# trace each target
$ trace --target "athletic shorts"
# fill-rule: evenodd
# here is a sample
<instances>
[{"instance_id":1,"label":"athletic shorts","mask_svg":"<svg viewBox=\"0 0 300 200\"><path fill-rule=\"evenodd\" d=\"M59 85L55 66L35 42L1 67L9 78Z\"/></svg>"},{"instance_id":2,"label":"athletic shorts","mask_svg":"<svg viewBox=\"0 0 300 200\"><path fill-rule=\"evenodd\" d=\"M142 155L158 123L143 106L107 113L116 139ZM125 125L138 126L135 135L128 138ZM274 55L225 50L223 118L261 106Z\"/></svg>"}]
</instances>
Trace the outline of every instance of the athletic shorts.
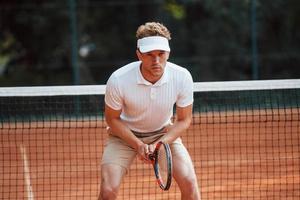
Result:
<instances>
[{"instance_id":1,"label":"athletic shorts","mask_svg":"<svg viewBox=\"0 0 300 200\"><path fill-rule=\"evenodd\" d=\"M115 164L123 167L128 171L130 167L137 155L136 151L120 138L109 134L105 144L104 151L102 157L101 165L108 164ZM173 157L179 156L183 156L185 158L189 157L189 155L185 147L182 142L181 138L177 138L171 145L170 143L171 152ZM152 136L150 136L139 138L141 140L145 143L150 144L152 143L161 137L165 133L159 133Z\"/></svg>"}]
</instances>

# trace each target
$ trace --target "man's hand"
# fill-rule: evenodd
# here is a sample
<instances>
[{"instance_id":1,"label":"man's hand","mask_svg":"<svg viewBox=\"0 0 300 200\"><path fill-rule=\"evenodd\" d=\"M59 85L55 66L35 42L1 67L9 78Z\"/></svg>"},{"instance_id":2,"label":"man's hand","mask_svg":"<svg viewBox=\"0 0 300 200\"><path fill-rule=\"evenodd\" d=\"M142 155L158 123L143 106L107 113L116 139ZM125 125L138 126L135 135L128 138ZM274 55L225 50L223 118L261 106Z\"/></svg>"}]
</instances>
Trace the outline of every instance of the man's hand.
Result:
<instances>
[{"instance_id":1,"label":"man's hand","mask_svg":"<svg viewBox=\"0 0 300 200\"><path fill-rule=\"evenodd\" d=\"M140 160L146 163L150 164L151 162L150 158L149 160L149 155L154 152L155 146L152 144L148 144L150 145L143 143L138 147L137 152L138 156Z\"/></svg>"}]
</instances>

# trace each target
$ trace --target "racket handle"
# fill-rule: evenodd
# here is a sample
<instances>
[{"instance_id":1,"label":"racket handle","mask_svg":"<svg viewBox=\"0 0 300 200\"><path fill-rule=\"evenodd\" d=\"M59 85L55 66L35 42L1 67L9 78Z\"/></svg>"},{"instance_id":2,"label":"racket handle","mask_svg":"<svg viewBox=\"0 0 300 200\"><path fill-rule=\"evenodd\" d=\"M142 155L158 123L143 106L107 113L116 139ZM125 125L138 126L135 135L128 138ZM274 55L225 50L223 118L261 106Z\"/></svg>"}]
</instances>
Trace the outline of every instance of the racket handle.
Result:
<instances>
[{"instance_id":1,"label":"racket handle","mask_svg":"<svg viewBox=\"0 0 300 200\"><path fill-rule=\"evenodd\" d=\"M154 159L155 161L155 155L152 153L148 155L148 158L153 161Z\"/></svg>"}]
</instances>

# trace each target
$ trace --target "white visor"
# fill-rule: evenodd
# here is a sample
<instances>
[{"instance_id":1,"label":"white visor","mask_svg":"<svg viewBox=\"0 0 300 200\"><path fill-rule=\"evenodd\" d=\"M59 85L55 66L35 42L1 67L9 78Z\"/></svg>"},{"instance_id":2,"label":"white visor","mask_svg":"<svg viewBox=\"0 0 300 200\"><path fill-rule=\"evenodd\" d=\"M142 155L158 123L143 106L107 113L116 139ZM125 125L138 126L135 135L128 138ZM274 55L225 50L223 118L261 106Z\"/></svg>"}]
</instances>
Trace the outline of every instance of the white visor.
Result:
<instances>
[{"instance_id":1,"label":"white visor","mask_svg":"<svg viewBox=\"0 0 300 200\"><path fill-rule=\"evenodd\" d=\"M151 37L147 37L140 39L138 39L137 43L137 47L140 51L140 52L144 53L156 50L161 50L165 51L170 52L170 49L168 39L164 37L158 36L149 36Z\"/></svg>"}]
</instances>

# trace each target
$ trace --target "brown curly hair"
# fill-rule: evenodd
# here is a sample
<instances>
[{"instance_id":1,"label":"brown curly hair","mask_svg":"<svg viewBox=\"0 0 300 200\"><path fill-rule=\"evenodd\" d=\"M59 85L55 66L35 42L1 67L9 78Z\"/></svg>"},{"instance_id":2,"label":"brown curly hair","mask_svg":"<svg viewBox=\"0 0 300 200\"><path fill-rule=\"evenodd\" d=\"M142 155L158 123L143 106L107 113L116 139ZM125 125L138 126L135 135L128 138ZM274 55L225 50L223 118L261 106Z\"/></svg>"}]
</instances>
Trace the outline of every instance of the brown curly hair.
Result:
<instances>
[{"instance_id":1,"label":"brown curly hair","mask_svg":"<svg viewBox=\"0 0 300 200\"><path fill-rule=\"evenodd\" d=\"M169 40L171 39L170 32L164 25L158 22L148 22L143 25L140 25L137 30L136 33L136 38L139 39L146 37L153 36L161 36L166 38Z\"/></svg>"}]
</instances>

